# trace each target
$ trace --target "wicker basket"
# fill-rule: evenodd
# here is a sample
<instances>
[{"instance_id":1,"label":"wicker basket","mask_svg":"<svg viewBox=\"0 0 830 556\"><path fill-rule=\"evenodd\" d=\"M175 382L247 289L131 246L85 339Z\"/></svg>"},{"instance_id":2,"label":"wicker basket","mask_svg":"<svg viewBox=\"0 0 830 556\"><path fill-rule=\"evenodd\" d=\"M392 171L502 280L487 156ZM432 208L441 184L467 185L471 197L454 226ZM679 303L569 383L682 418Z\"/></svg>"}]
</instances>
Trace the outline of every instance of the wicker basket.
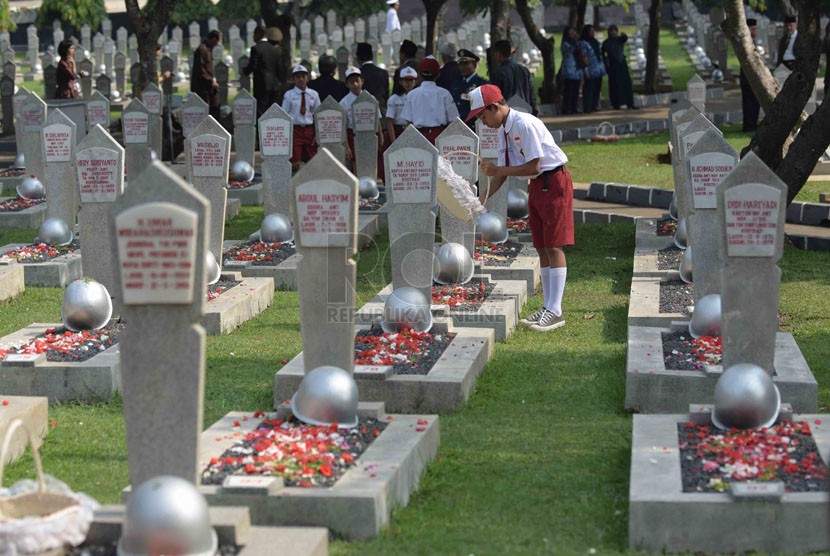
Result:
<instances>
[{"instance_id":1,"label":"wicker basket","mask_svg":"<svg viewBox=\"0 0 830 556\"><path fill-rule=\"evenodd\" d=\"M32 433L22 420L14 419L7 429L0 454L0 487L2 487L4 464L11 440L18 428L23 428L32 448L38 483L36 492L26 492L5 497L0 497L0 552L10 554L30 554L62 547L67 544L80 544L89 526L90 512L88 508L84 508L80 500L68 495L48 491L42 467L41 459Z\"/></svg>"}]
</instances>

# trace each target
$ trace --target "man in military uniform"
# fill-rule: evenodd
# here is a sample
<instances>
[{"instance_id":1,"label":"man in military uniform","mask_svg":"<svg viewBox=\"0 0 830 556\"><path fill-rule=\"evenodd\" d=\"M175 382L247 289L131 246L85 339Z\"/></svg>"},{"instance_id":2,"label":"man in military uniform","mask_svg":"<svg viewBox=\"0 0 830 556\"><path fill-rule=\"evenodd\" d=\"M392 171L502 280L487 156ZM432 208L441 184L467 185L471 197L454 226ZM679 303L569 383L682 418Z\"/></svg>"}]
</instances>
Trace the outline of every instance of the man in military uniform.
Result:
<instances>
[{"instance_id":1,"label":"man in military uniform","mask_svg":"<svg viewBox=\"0 0 830 556\"><path fill-rule=\"evenodd\" d=\"M457 56L457 60L461 77L455 80L450 89L454 101L462 120L465 120L470 110L469 92L482 85L487 83L487 80L477 74L477 64L480 58L472 52L466 49L460 49ZM475 119L467 123L474 129L475 125Z\"/></svg>"}]
</instances>

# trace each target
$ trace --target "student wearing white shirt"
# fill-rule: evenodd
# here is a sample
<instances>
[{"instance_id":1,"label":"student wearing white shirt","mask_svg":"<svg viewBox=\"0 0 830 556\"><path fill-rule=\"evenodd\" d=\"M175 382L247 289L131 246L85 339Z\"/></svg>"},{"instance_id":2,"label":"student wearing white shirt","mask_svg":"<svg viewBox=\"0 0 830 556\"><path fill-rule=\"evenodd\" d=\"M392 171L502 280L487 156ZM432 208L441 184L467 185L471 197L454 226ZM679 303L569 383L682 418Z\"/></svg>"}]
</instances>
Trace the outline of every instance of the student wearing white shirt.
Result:
<instances>
[{"instance_id":1,"label":"student wearing white shirt","mask_svg":"<svg viewBox=\"0 0 830 556\"><path fill-rule=\"evenodd\" d=\"M312 89L308 88L309 74L308 69L302 65L297 65L292 68L292 77L295 87L285 93L281 107L293 118L293 154L291 158L292 165L295 171L301 163L307 162L317 153L317 145L314 127L314 113L321 103L318 93Z\"/></svg>"},{"instance_id":2,"label":"student wearing white shirt","mask_svg":"<svg viewBox=\"0 0 830 556\"><path fill-rule=\"evenodd\" d=\"M347 113L347 159L354 162L354 118L352 108L353 104L363 91L363 77L360 69L356 67L352 66L346 69L346 85L350 91L339 103L345 108ZM381 119L382 115L378 107L377 120L377 133L379 137L378 143L381 151L383 146L383 135L381 132Z\"/></svg>"},{"instance_id":3,"label":"student wearing white shirt","mask_svg":"<svg viewBox=\"0 0 830 556\"><path fill-rule=\"evenodd\" d=\"M399 7L399 0L387 0L387 4L389 8L386 19L386 33L391 33L397 29L401 29L401 25L398 16L397 11Z\"/></svg>"},{"instance_id":4,"label":"student wearing white shirt","mask_svg":"<svg viewBox=\"0 0 830 556\"><path fill-rule=\"evenodd\" d=\"M532 315L520 321L539 331L549 331L563 326L565 322L562 311L562 301L567 275L567 265L563 247L574 244L573 200L573 186L571 177L565 166L569 159L555 142L548 128L534 115L511 110L498 86L486 84L470 92L471 109L467 119L479 118L486 126L499 130L499 150L498 165L483 160L481 167L484 174L491 177L489 195L495 194L509 176L529 177L529 222L534 246L539 254L544 298L543 306Z\"/></svg>"},{"instance_id":5,"label":"student wearing white shirt","mask_svg":"<svg viewBox=\"0 0 830 556\"><path fill-rule=\"evenodd\" d=\"M447 90L436 86L435 80L440 72L440 64L433 58L425 58L420 64L418 73L424 78L421 85L409 92L406 96L405 104L400 116L401 119L411 123L433 144L438 136L451 121L458 117L458 112L451 95Z\"/></svg>"},{"instance_id":6,"label":"student wearing white shirt","mask_svg":"<svg viewBox=\"0 0 830 556\"><path fill-rule=\"evenodd\" d=\"M391 143L403 132L408 122L401 117L407 94L415 88L418 75L416 71L408 66L401 69L399 82L404 91L403 93L392 95L387 102L387 111L386 116L388 137Z\"/></svg>"}]
</instances>

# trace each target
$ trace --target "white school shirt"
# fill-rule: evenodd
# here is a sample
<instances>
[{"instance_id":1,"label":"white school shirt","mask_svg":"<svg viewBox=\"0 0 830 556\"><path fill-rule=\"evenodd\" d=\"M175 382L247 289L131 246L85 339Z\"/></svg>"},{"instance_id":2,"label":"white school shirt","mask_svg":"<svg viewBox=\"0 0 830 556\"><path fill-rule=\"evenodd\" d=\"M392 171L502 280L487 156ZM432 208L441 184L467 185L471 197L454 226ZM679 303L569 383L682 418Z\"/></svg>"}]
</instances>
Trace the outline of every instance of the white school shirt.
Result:
<instances>
[{"instance_id":1,"label":"white school shirt","mask_svg":"<svg viewBox=\"0 0 830 556\"><path fill-rule=\"evenodd\" d=\"M395 94L390 97L387 102L387 110L386 117L392 119L394 125L401 126L406 126L408 122L400 117L406 100L406 93L401 94Z\"/></svg>"},{"instance_id":2,"label":"white school shirt","mask_svg":"<svg viewBox=\"0 0 830 556\"><path fill-rule=\"evenodd\" d=\"M387 13L386 20L386 32L391 34L395 29L401 29L401 26L396 9L391 6Z\"/></svg>"},{"instance_id":3,"label":"white school shirt","mask_svg":"<svg viewBox=\"0 0 830 556\"><path fill-rule=\"evenodd\" d=\"M416 128L445 126L459 115L452 97L448 90L438 87L433 81L423 81L421 85L409 92L406 96L404 107L401 113L400 118L413 124Z\"/></svg>"},{"instance_id":4,"label":"white school shirt","mask_svg":"<svg viewBox=\"0 0 830 556\"><path fill-rule=\"evenodd\" d=\"M539 157L541 165L541 172L552 170L567 163L569 159L555 142L550 132L541 120L528 113L524 113L511 109L503 126L499 128L499 145L498 166L506 166L504 153L508 150L510 166L519 166ZM540 174L526 176L532 179Z\"/></svg>"},{"instance_id":5,"label":"white school shirt","mask_svg":"<svg viewBox=\"0 0 830 556\"><path fill-rule=\"evenodd\" d=\"M310 125L314 123L313 115L315 110L320 106L321 102L318 93L314 90L307 87L304 91L295 86L284 94L283 102L281 107L291 116L294 124L299 125ZM300 114L301 103L303 94L305 95L306 107L306 112L304 116Z\"/></svg>"},{"instance_id":6,"label":"white school shirt","mask_svg":"<svg viewBox=\"0 0 830 556\"><path fill-rule=\"evenodd\" d=\"M787 61L795 61L794 48L794 44L798 33L797 29L791 36L786 49L783 55L782 60Z\"/></svg>"},{"instance_id":7,"label":"white school shirt","mask_svg":"<svg viewBox=\"0 0 830 556\"><path fill-rule=\"evenodd\" d=\"M351 91L344 97L339 101L340 105L344 107L346 111L347 115L347 128L354 130L354 121L353 117L352 108L353 103L357 100L358 96ZM379 121L382 116L379 107L377 116L378 116Z\"/></svg>"}]
</instances>

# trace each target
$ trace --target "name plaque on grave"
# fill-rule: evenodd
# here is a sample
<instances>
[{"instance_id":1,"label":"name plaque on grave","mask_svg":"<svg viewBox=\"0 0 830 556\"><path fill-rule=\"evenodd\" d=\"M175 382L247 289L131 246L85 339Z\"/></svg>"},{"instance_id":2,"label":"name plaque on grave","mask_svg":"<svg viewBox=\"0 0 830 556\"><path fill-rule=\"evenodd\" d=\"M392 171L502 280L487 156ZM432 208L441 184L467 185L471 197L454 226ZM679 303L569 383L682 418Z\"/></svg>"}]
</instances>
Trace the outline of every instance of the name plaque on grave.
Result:
<instances>
[{"instance_id":1,"label":"name plaque on grave","mask_svg":"<svg viewBox=\"0 0 830 556\"><path fill-rule=\"evenodd\" d=\"M775 255L775 244L780 206L780 193L774 188L765 184L749 183L731 188L724 192L726 232L727 236L727 255L738 257L771 257Z\"/></svg>"},{"instance_id":2,"label":"name plaque on grave","mask_svg":"<svg viewBox=\"0 0 830 556\"><path fill-rule=\"evenodd\" d=\"M13 96L13 109L16 114L21 114L21 111L24 104L28 99L26 95L21 94L17 94Z\"/></svg>"},{"instance_id":3,"label":"name plaque on grave","mask_svg":"<svg viewBox=\"0 0 830 556\"><path fill-rule=\"evenodd\" d=\"M289 149L292 130L290 121L277 118L266 119L260 121L260 147L262 156L287 156L291 154Z\"/></svg>"},{"instance_id":4,"label":"name plaque on grave","mask_svg":"<svg viewBox=\"0 0 830 556\"><path fill-rule=\"evenodd\" d=\"M202 177L223 177L225 173L224 170L224 160L226 140L220 136L204 134L194 138L191 141L191 157L190 161L193 169L193 176Z\"/></svg>"},{"instance_id":5,"label":"name plaque on grave","mask_svg":"<svg viewBox=\"0 0 830 556\"><path fill-rule=\"evenodd\" d=\"M364 102L358 103L357 102L352 105L352 110L354 129L355 132L375 132L377 127L377 122L376 118L377 114L377 107L373 104Z\"/></svg>"},{"instance_id":6,"label":"name plaque on grave","mask_svg":"<svg viewBox=\"0 0 830 556\"><path fill-rule=\"evenodd\" d=\"M439 147L439 153L452 165L454 172L468 180L475 174L476 166L479 160L469 153L475 152L476 145L474 141L460 137L454 137L448 141L443 141Z\"/></svg>"},{"instance_id":7,"label":"name plaque on grave","mask_svg":"<svg viewBox=\"0 0 830 556\"><path fill-rule=\"evenodd\" d=\"M149 125L149 115L144 113L134 112L136 113L123 113L122 120L125 144L148 143Z\"/></svg>"},{"instance_id":8,"label":"name plaque on grave","mask_svg":"<svg viewBox=\"0 0 830 556\"><path fill-rule=\"evenodd\" d=\"M162 103L161 92L157 91L145 91L142 95L142 101L149 112L153 114L161 114L162 110Z\"/></svg>"},{"instance_id":9,"label":"name plaque on grave","mask_svg":"<svg viewBox=\"0 0 830 556\"><path fill-rule=\"evenodd\" d=\"M182 111L182 126L185 136L189 135L201 122L201 121L207 117L207 110L200 108L184 108Z\"/></svg>"},{"instance_id":10,"label":"name plaque on grave","mask_svg":"<svg viewBox=\"0 0 830 556\"><path fill-rule=\"evenodd\" d=\"M43 126L45 117L45 108L35 105L29 105L23 107L21 110L21 117L23 129L24 132L40 132Z\"/></svg>"},{"instance_id":11,"label":"name plaque on grave","mask_svg":"<svg viewBox=\"0 0 830 556\"><path fill-rule=\"evenodd\" d=\"M692 83L688 84L687 89L688 98L690 103L694 105L698 106L705 103L706 97L706 83L701 81L700 83Z\"/></svg>"},{"instance_id":12,"label":"name plaque on grave","mask_svg":"<svg viewBox=\"0 0 830 556\"><path fill-rule=\"evenodd\" d=\"M353 192L347 185L330 180L319 180L305 183L295 188L298 233L300 237L300 244L304 247L349 247L351 243L350 232L354 227L350 221Z\"/></svg>"},{"instance_id":13,"label":"name plaque on grave","mask_svg":"<svg viewBox=\"0 0 830 556\"><path fill-rule=\"evenodd\" d=\"M136 206L121 213L115 219L121 278L123 286L123 302L128 305L143 304L188 304L192 302L195 271L197 213L170 203L155 202Z\"/></svg>"},{"instance_id":14,"label":"name plaque on grave","mask_svg":"<svg viewBox=\"0 0 830 556\"><path fill-rule=\"evenodd\" d=\"M72 130L68 125L62 124L53 124L43 128L43 138L44 160L47 162L68 162L71 158L71 148Z\"/></svg>"},{"instance_id":15,"label":"name plaque on grave","mask_svg":"<svg viewBox=\"0 0 830 556\"><path fill-rule=\"evenodd\" d=\"M118 161L118 154L115 150L98 147L92 147L81 151L76 154L76 160L80 199L82 203L93 202L112 202L116 200L116 192Z\"/></svg>"},{"instance_id":16,"label":"name plaque on grave","mask_svg":"<svg viewBox=\"0 0 830 556\"><path fill-rule=\"evenodd\" d=\"M341 113L335 110L324 110L316 114L318 143L320 144L335 143L342 143L344 134L343 125L343 119Z\"/></svg>"},{"instance_id":17,"label":"name plaque on grave","mask_svg":"<svg viewBox=\"0 0 830 556\"><path fill-rule=\"evenodd\" d=\"M87 103L87 113L88 125L90 129L96 125L100 125L105 128L109 127L109 104L104 101L91 101Z\"/></svg>"},{"instance_id":18,"label":"name plaque on grave","mask_svg":"<svg viewBox=\"0 0 830 556\"><path fill-rule=\"evenodd\" d=\"M734 157L720 153L704 153L690 158L690 172L694 206L697 209L717 209L716 187L734 168L736 162Z\"/></svg>"},{"instance_id":19,"label":"name plaque on grave","mask_svg":"<svg viewBox=\"0 0 830 556\"><path fill-rule=\"evenodd\" d=\"M498 128L491 128L481 124L479 133L480 143L480 149L479 153L482 158L493 159L498 159L499 132Z\"/></svg>"},{"instance_id":20,"label":"name plaque on grave","mask_svg":"<svg viewBox=\"0 0 830 556\"><path fill-rule=\"evenodd\" d=\"M236 99L233 105L233 120L235 125L253 125L255 122L255 115L254 102L252 99L247 98L243 99Z\"/></svg>"},{"instance_id":21,"label":"name plaque on grave","mask_svg":"<svg viewBox=\"0 0 830 556\"><path fill-rule=\"evenodd\" d=\"M413 148L404 148L389 154L390 176L390 186L395 203L432 203L433 165L433 155L422 150Z\"/></svg>"},{"instance_id":22,"label":"name plaque on grave","mask_svg":"<svg viewBox=\"0 0 830 556\"><path fill-rule=\"evenodd\" d=\"M681 141L683 145L683 152L684 156L690 150L705 133L705 131L700 131L689 133L682 137Z\"/></svg>"}]
</instances>

